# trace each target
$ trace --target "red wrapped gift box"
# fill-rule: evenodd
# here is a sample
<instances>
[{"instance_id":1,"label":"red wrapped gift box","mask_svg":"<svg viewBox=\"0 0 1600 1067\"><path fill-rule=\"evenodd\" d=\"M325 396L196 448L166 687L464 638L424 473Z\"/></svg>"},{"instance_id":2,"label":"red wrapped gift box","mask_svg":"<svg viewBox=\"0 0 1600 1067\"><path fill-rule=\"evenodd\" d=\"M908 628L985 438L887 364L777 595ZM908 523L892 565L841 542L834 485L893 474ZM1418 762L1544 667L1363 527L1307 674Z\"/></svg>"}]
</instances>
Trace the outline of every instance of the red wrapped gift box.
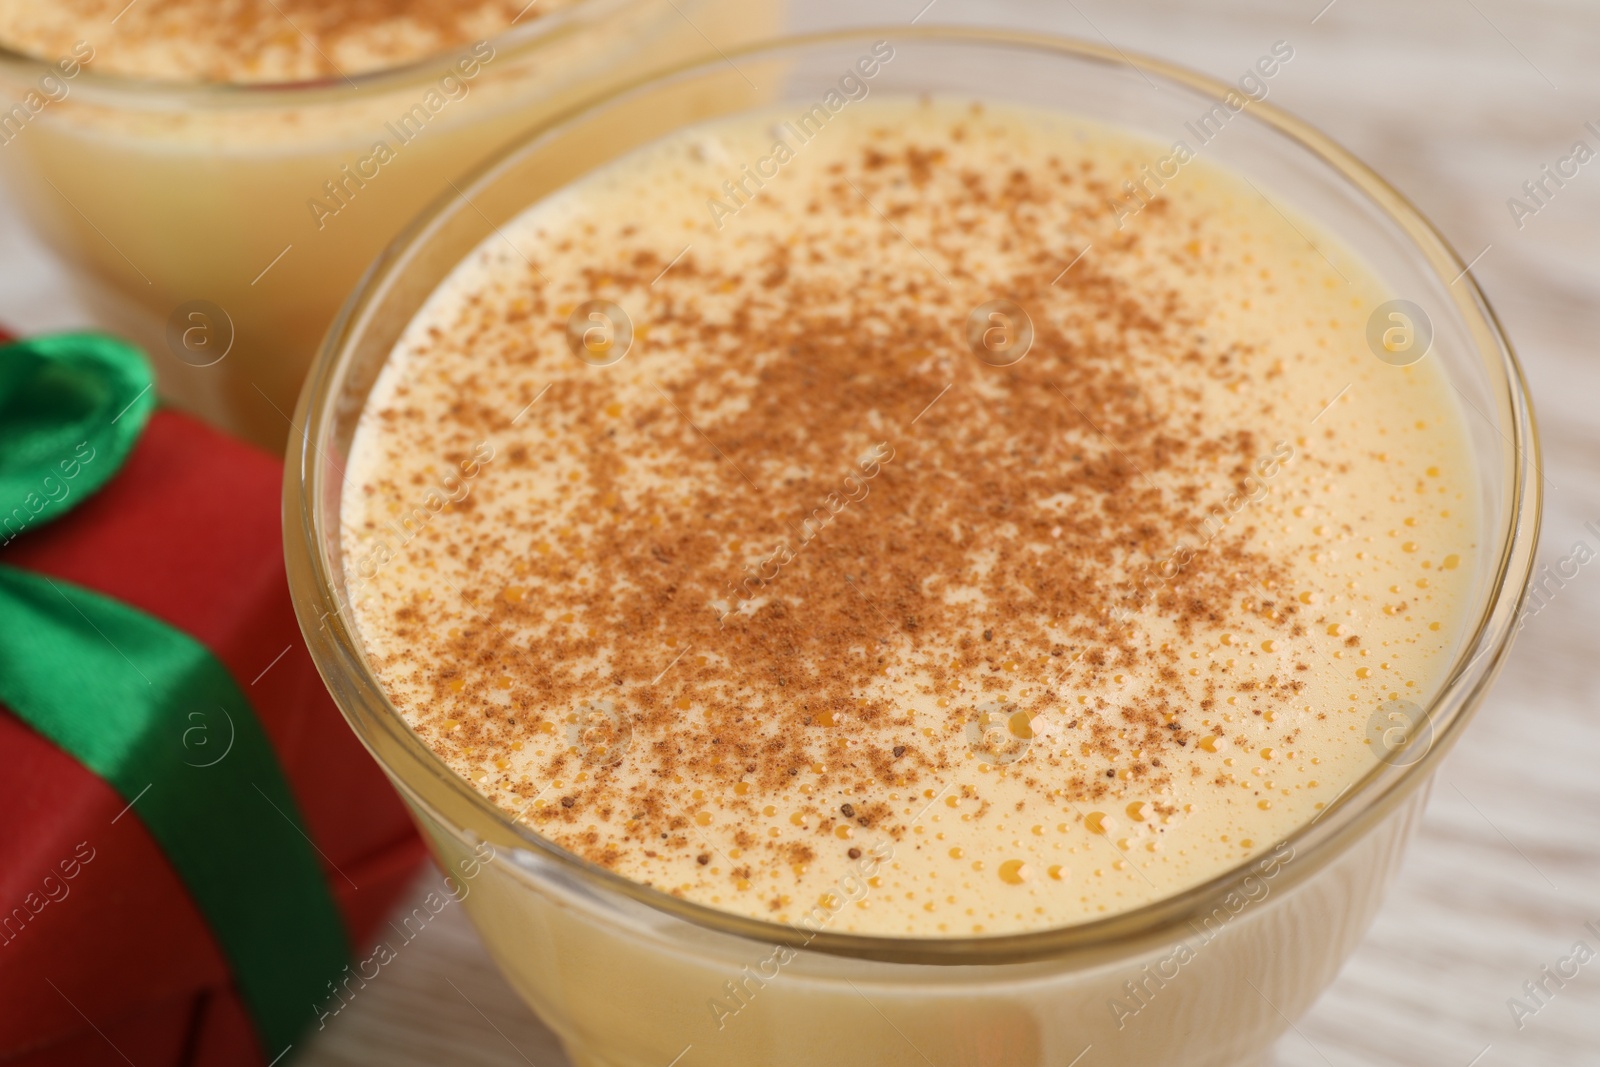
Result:
<instances>
[{"instance_id":1,"label":"red wrapped gift box","mask_svg":"<svg viewBox=\"0 0 1600 1067\"><path fill-rule=\"evenodd\" d=\"M156 412L120 474L64 517L17 537L0 554L6 564L91 588L142 610L198 639L223 663L255 709L291 786L357 954L405 886L424 852L402 804L334 707L307 653L292 610L284 572L279 514L281 463L177 413ZM4 709L0 709L0 1026L0 1063L232 1067L267 1063L217 943L170 864L123 796Z\"/></svg>"}]
</instances>

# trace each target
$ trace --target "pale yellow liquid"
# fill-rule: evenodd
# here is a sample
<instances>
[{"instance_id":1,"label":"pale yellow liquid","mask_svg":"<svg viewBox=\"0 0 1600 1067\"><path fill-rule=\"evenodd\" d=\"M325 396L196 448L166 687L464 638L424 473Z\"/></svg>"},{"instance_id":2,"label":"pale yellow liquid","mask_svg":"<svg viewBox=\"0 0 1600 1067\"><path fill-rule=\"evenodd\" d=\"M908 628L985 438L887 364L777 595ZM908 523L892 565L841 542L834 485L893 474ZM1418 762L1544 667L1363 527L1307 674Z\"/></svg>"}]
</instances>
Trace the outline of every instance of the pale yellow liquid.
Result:
<instances>
[{"instance_id":1,"label":"pale yellow liquid","mask_svg":"<svg viewBox=\"0 0 1600 1067\"><path fill-rule=\"evenodd\" d=\"M534 206L471 255L420 311L374 389L352 448L343 517L354 617L380 679L409 723L481 792L557 843L633 878L719 908L796 924L823 914L830 929L929 937L1019 931L1078 922L1149 903L1269 852L1375 764L1369 718L1389 699L1427 705L1458 637L1477 542L1473 472L1458 411L1434 363L1389 367L1366 347L1367 315L1393 293L1334 241L1203 159L1188 164L1155 206L1119 222L1087 174L1112 191L1166 149L1050 113L873 98L849 104L804 144L779 126L790 114L754 115L675 135ZM1248 432L1264 465L1243 502L1235 456L1188 455L1147 480L1167 498L1189 493L1196 516L1233 511L1206 551L1245 550L1277 567L1275 585L1214 604L1215 618L1183 631L1157 594L1114 617L1032 620L1045 644L1006 644L1002 610L1028 611L1028 589L1002 603L984 581L999 538L1036 555L1041 581L1076 564L1010 520L977 513L940 516L941 534L970 547L965 574L925 575L970 642L999 639L992 671L950 673L958 650L885 627L880 671L856 696L898 709L895 722L860 722L848 704L805 719L770 679L747 674L723 613L749 614L747 636L774 600L802 613L827 573L828 529L746 603L726 591L818 506L816 484L841 478L883 441L894 453L866 483L981 471L1007 479L1008 405L1095 344L1095 287L1037 286L1026 307L1033 321L1079 331L1079 355L1037 346L1016 367L1044 375L1028 382L981 363L962 340L969 309L1000 297L1023 271L1090 271L1184 325L1128 355L1126 370L1153 411L1200 418L1197 441ZM724 495L761 497L767 521L704 530L718 547L683 594L703 603L705 627L691 634L572 609L596 577L594 507L602 492L670 534ZM838 423L820 419L790 451L740 450L741 418L761 400L762 378L788 356L759 339L800 317L804 336L893 335L898 314L949 321L917 351L861 367L860 394L911 381L922 403L882 409L840 392ZM744 702L754 733L780 721L802 732L813 760L783 789L707 761L660 772L656 745L703 735L715 700ZM631 351L611 366L587 367L567 345L568 314L591 299L625 308L636 332ZM850 299L877 293L871 320L830 322L824 308L761 300L775 246L799 249L788 270ZM871 491L834 520L871 525L886 544L929 536L926 519L877 510ZM1018 169L1045 191L1024 221L984 206L962 174L990 195ZM1062 394L1085 417L1070 446L1112 464L1121 450L1102 407ZM1186 746L1161 745L1117 712L1160 691ZM1109 584L1135 580L1181 538L1164 531L1093 576ZM775 135L797 148L754 197L733 197L722 184L772 156ZM648 840L628 801L651 792L681 816L664 846ZM945 764L864 776L854 755L899 745ZM868 616L885 560L833 561L833 580L856 582ZM686 301L748 342L726 346L663 315ZM571 679L580 695L566 707L530 707L524 699L540 673ZM1147 660L1096 665L1094 632L1121 627ZM868 151L899 160L908 148L946 153L918 185L902 168L868 166ZM1108 501L1033 497L1015 505L1068 521ZM662 673L612 682L609 664L622 651L649 650ZM583 732L597 712L627 728L597 755ZM632 718L630 709L660 699L679 712L669 728ZM1002 710L1000 746L972 744L974 719ZM705 382L744 382L745 399L706 401ZM887 809L869 828L838 816L843 804ZM607 485L595 485L590 455L612 456ZM712 447L674 451L698 434Z\"/></svg>"},{"instance_id":2,"label":"pale yellow liquid","mask_svg":"<svg viewBox=\"0 0 1600 1067\"><path fill-rule=\"evenodd\" d=\"M304 76L324 78L320 88L244 93L183 83L218 79L205 35L120 41L115 30L141 13L137 6L112 28L108 19L67 25L70 9L15 1L0 7L0 41L50 63L72 57L72 42L82 38L91 54L73 78L55 73L47 95L33 70L0 76L0 92L23 109L0 140L0 169L24 217L70 266L98 325L132 338L151 354L165 399L275 452L292 433L291 417L308 364L342 303L370 262L413 216L514 135L585 96L652 66L688 57L706 46L684 15L656 4L562 5L563 28L544 45L509 47L502 36L456 43L433 58L427 35L391 27L380 44L365 48L359 36L319 44L343 73L356 80L385 62L418 62L417 77L353 86L317 68L325 57L287 27L280 48L233 72L240 83ZM707 0L683 6L694 21L716 27L724 48L771 28L773 4ZM197 300L219 309L177 324L187 352L173 352L173 313ZM90 83L97 73L133 77L137 91ZM410 115L414 134L404 141L388 127ZM388 163L370 162L380 140L394 151ZM505 28L502 22L465 20L486 34ZM167 84L178 96L164 96L143 80ZM523 31L545 4L516 23Z\"/></svg>"}]
</instances>

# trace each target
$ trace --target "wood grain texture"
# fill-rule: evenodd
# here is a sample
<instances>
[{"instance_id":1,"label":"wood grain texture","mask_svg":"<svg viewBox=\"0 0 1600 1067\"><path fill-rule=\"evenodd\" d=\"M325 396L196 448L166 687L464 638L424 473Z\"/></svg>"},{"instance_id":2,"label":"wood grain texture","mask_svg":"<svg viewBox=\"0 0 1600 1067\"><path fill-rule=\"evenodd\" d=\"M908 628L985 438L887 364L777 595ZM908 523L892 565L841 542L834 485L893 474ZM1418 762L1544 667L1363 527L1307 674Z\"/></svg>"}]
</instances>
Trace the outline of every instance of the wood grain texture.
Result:
<instances>
[{"instance_id":1,"label":"wood grain texture","mask_svg":"<svg viewBox=\"0 0 1600 1067\"><path fill-rule=\"evenodd\" d=\"M1165 57L1231 80L1278 38L1293 42L1297 57L1272 84L1273 100L1318 125L1375 167L1440 227L1474 269L1522 356L1539 412L1548 484L1542 562L1553 563L1581 540L1600 548L1586 521L1600 522L1600 359L1600 160L1588 165L1519 229L1505 201L1580 138L1600 146L1582 124L1600 119L1600 8L1571 0L1417 0L1403 5L1367 0L1220 0L1200 6L1165 0L1007 0L989 3L937 0L922 21L1004 24L1070 33ZM1600 561L1558 589L1522 634L1501 679L1439 776L1421 833L1373 930L1332 987L1275 1047L1276 1067L1571 1067L1600 1063L1600 959L1593 961L1519 1030L1506 1001L1581 940L1600 945L1582 926L1600 915ZM307 1067L434 1064L562 1066L557 1043L500 979L459 907L448 909L308 1044L299 1062ZM81 324L60 272L7 215L0 222L0 320L23 331ZM796 26L907 22L927 0L797 0ZM431 871L418 881L418 894L441 880Z\"/></svg>"}]
</instances>

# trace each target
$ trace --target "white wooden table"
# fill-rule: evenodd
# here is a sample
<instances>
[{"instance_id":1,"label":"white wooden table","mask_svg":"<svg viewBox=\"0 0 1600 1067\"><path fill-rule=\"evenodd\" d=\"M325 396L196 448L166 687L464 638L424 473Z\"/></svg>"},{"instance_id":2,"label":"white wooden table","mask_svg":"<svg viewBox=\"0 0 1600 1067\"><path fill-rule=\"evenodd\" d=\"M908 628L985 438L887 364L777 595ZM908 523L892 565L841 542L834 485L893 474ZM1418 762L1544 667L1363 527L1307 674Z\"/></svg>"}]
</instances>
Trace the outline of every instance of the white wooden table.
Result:
<instances>
[{"instance_id":1,"label":"white wooden table","mask_svg":"<svg viewBox=\"0 0 1600 1067\"><path fill-rule=\"evenodd\" d=\"M1319 125L1378 169L1440 226L1474 268L1520 351L1538 404L1548 477L1543 562L1566 556L1579 539L1600 551L1600 538L1582 526L1600 519L1600 361L1593 356L1600 328L1600 160L1590 164L1519 230L1505 202L1580 139L1600 149L1584 122L1600 120L1600 8L1574 0L1333 0L1222 0L1195 7L1170 0L936 0L922 21L986 22L1067 32L1159 55L1231 80L1276 39L1292 41L1297 57L1273 83L1273 100ZM1528 624L1497 687L1440 775L1419 839L1371 933L1331 989L1276 1047L1277 1067L1576 1067L1600 1063L1600 958L1590 964L1519 1030L1506 1002L1581 940L1600 950L1585 921L1600 923L1600 716L1600 567L1586 567ZM305 1067L432 1064L565 1066L555 1041L498 976L460 909L449 909L303 1051ZM7 215L0 217L0 321L26 331L83 324L61 274ZM908 21L928 0L796 0L795 26ZM418 880L418 894L440 881L432 870Z\"/></svg>"}]
</instances>

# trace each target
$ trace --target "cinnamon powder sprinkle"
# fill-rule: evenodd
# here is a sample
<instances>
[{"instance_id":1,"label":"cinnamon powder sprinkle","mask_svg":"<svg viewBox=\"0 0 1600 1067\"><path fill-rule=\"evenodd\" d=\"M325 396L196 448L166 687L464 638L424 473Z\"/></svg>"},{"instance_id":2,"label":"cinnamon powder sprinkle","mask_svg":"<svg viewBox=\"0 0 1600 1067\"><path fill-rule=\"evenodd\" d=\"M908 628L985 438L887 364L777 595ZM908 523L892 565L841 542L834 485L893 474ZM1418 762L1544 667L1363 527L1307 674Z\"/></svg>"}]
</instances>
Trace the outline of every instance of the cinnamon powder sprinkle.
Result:
<instances>
[{"instance_id":1,"label":"cinnamon powder sprinkle","mask_svg":"<svg viewBox=\"0 0 1600 1067\"><path fill-rule=\"evenodd\" d=\"M876 843L894 850L885 888L837 916L841 929L1020 928L1102 913L1205 875L1310 815L1358 767L1369 700L1432 669L1421 605L1450 602L1438 583L1386 616L1352 585L1354 543L1384 518L1390 461L1307 422L1356 362L1315 345L1361 321L1347 293L1294 235L1199 172L1187 200L1174 192L1121 230L1108 203L1141 160L1137 141L1069 135L1024 113L875 101L799 146L778 177L736 199L720 181L771 148L772 122L752 119L681 137L551 199L475 252L412 326L370 400L351 456L345 558L362 562L352 605L377 675L421 738L488 797L576 855L680 895L792 922ZM1009 365L968 345L969 312L998 299L1027 312L1032 347ZM585 363L568 343L575 310L605 358L608 320L584 316L591 301L622 309L635 335L623 358ZM1310 327L1219 310L1242 294L1316 314ZM1353 673L1373 642L1386 643L1382 678ZM1454 443L1438 435L1413 441L1415 456ZM1346 717L1318 727L1312 703ZM707 214L710 196L737 212Z\"/></svg>"}]
</instances>

